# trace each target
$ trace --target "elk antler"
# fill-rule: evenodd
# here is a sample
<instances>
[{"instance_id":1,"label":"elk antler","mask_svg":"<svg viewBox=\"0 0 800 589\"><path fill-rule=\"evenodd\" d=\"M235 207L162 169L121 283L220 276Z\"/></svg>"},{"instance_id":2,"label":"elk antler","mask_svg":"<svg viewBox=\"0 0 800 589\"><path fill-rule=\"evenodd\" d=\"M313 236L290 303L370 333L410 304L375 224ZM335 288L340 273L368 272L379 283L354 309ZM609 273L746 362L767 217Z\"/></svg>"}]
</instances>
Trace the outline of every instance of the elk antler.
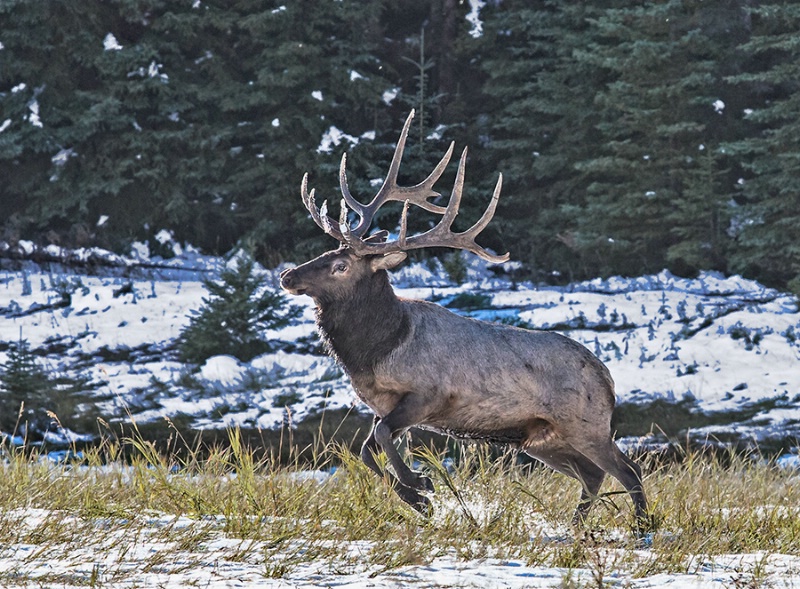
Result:
<instances>
[{"instance_id":1,"label":"elk antler","mask_svg":"<svg viewBox=\"0 0 800 589\"><path fill-rule=\"evenodd\" d=\"M404 187L397 184L398 171L410 125L415 113L412 109L405 123L386 177L379 191L369 204L365 205L354 199L349 190L346 177L346 153L342 158L340 169L340 186L343 196L338 224L327 215L327 201L318 209L315 203L315 191L308 192L307 185L308 174L304 175L301 187L302 200L317 225L329 235L352 248L357 255L364 256L431 247L444 247L467 250L493 263L501 263L509 260L509 253L501 256L490 253L475 242L475 238L488 224L494 215L502 185L502 173L499 177L490 203L480 219L469 229L461 233L452 233L451 227L459 208L463 190L467 149L462 152L451 197L446 207L437 206L427 199L441 195L432 188L442 174L452 155L454 143L450 145L446 153L431 173L423 182L411 187ZM398 239L394 241L378 241L363 237L371 225L375 212L385 203L391 201L404 202ZM428 211L442 215L440 221L431 229L419 235L407 237L407 220L409 204L414 204ZM359 222L352 229L347 219L348 207L354 210L359 217Z\"/></svg>"},{"instance_id":2,"label":"elk antler","mask_svg":"<svg viewBox=\"0 0 800 589\"><path fill-rule=\"evenodd\" d=\"M443 157L431 173L423 182L411 187L399 186L396 181L409 129L415 113L413 109L406 120L395 150L387 175L380 189L370 203L365 205L357 201L350 193L346 175L346 152L342 157L339 176L341 191L347 206L358 214L359 221L355 228L350 229L350 233L360 238L368 231L376 211L384 204L391 201L404 202L408 200L428 211L443 215L445 208L429 202L427 199L442 196L439 192L433 190L433 186L443 173L452 155L454 144L452 143ZM313 220L328 234L340 241L344 241L342 233L336 228L336 222L325 214L327 207L325 202L319 209L315 206L314 191L307 192L307 173L303 179L301 188L303 203L311 214ZM345 223L346 210L340 218L340 224Z\"/></svg>"}]
</instances>

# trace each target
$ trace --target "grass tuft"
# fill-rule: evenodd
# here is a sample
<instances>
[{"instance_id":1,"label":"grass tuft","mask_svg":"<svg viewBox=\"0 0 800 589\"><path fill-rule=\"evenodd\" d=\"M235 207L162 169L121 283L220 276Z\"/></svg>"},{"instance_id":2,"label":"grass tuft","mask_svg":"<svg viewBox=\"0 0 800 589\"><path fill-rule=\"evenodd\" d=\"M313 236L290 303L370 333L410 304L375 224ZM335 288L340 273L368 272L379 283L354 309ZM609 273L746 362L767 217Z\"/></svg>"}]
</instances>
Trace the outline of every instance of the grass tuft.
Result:
<instances>
[{"instance_id":1,"label":"grass tuft","mask_svg":"<svg viewBox=\"0 0 800 589\"><path fill-rule=\"evenodd\" d=\"M500 453L487 446L460 445L453 460L433 448L419 447L407 457L419 463L437 487L433 515L427 519L409 508L344 445L326 442L320 437L311 448L294 448L288 434L283 448L258 453L244 444L238 430L229 430L227 445L162 454L133 427L129 436L111 437L76 460L53 463L35 450L0 445L0 545L14 552L15 573L0 572L0 585L46 585L51 582L96 587L143 583L141 575L177 574L209 562L257 564L264 578L285 578L310 565L329 574L364 573L375 576L409 565L426 565L443 556L461 559L516 559L533 566L561 567L564 587L603 587L611 575L625 575L632 579L664 573L694 573L704 568L708 558L758 553L758 561L734 568L742 587L766 581L769 561L775 555L800 556L800 481L794 471L780 469L764 457L731 453L714 457L687 451L676 461L652 455L644 457L645 484L658 527L645 548L631 531L633 518L630 500L615 481L607 480L582 532L568 526L580 493L576 482L535 465L519 465L513 453ZM294 460L283 461L287 447Z\"/></svg>"}]
</instances>

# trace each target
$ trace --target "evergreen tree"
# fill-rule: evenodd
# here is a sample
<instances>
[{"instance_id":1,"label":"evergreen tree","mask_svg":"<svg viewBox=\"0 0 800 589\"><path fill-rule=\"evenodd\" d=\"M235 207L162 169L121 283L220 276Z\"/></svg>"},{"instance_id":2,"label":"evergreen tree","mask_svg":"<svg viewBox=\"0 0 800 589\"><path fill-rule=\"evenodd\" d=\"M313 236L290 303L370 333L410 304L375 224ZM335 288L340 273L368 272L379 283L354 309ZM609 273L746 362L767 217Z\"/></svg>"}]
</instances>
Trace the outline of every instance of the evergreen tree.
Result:
<instances>
[{"instance_id":1,"label":"evergreen tree","mask_svg":"<svg viewBox=\"0 0 800 589\"><path fill-rule=\"evenodd\" d=\"M93 381L81 375L74 376L46 370L26 340L21 339L17 342L9 342L7 350L7 361L0 365L0 432L21 435L28 441L41 441L48 432L56 432L61 425L83 433L90 433L96 424L98 402L107 401L110 395L100 395L96 391L106 383Z\"/></svg>"},{"instance_id":2,"label":"evergreen tree","mask_svg":"<svg viewBox=\"0 0 800 589\"><path fill-rule=\"evenodd\" d=\"M456 228L464 228L483 211L499 171L504 174L504 198L481 243L498 250L508 250L532 269L577 278L614 272L632 274L669 268L682 274L705 268L737 271L780 285L799 280L795 162L797 51L792 40L799 20L793 3L753 6L745 0L698 2L667 0L634 5L623 0L577 3L507 0L482 6L483 36L472 37L467 4L448 0L420 0L408 3L308 0L289 3L255 0L172 3L161 0L90 0L86 2L9 0L0 4L3 29L0 59L0 240L32 239L74 246L98 244L123 252L132 239L150 239L162 228L210 253L223 253L244 241L265 264L306 257L331 243L310 222L297 194L303 172L337 215L339 159L347 150L350 186L357 199L370 199L385 175L401 125L412 106L418 110L400 173L400 183L415 183L427 175L452 140L471 147L464 203ZM387 206L375 221L383 229L396 230L400 207ZM409 230L425 230L435 218L415 210ZM453 163L439 183L445 200L454 175Z\"/></svg>"},{"instance_id":3,"label":"evergreen tree","mask_svg":"<svg viewBox=\"0 0 800 589\"><path fill-rule=\"evenodd\" d=\"M286 299L279 291L268 288L266 276L256 270L255 262L251 256L242 253L235 259L235 263L221 272L219 281L207 280L203 282L210 295L203 298L203 308L193 312L189 323L182 331L178 339L178 347L183 361L200 364L213 355L232 355L243 361L248 361L258 355L272 351L273 347L266 335L267 330L280 328L287 325L303 311L297 306L286 307Z\"/></svg>"},{"instance_id":4,"label":"evergreen tree","mask_svg":"<svg viewBox=\"0 0 800 589\"><path fill-rule=\"evenodd\" d=\"M593 103L594 97L608 82L608 69L576 59L576 53L587 51L595 32L588 24L604 13L606 3L565 3L554 1L535 2L505 2L485 11L485 35L476 41L478 51L484 55L480 60L480 66L487 76L483 91L488 97L483 123L478 133L487 139L478 156L491 158L483 167L500 171L504 174L504 193L498 214L498 222L506 248L517 258L540 270L560 271L571 276L584 274L576 262L573 232L574 208L584 203L585 190L575 169L576 164L596 152L599 135L595 128L600 115Z\"/></svg>"},{"instance_id":5,"label":"evergreen tree","mask_svg":"<svg viewBox=\"0 0 800 589\"><path fill-rule=\"evenodd\" d=\"M0 202L8 233L33 238L33 232L67 244L101 243L119 249L132 238L146 238L163 228L207 251L225 252L244 234L260 246L262 256L274 264L308 234L302 207L296 196L303 171L319 169L327 156L317 152L325 132L334 126L357 138L374 128L383 92L389 87L373 48L381 33L377 22L381 3L305 1L288 5L250 1L173 4L156 0L83 3L80 7L59 0L44 3L8 2L0 7L2 17L14 25L4 34L0 62L0 104L8 121L0 135L0 164L10 169ZM98 228L98 219L109 219Z\"/></svg>"},{"instance_id":6,"label":"evergreen tree","mask_svg":"<svg viewBox=\"0 0 800 589\"><path fill-rule=\"evenodd\" d=\"M10 127L0 136L0 161L10 169L2 200L29 238L47 230L48 239L70 245L97 243L116 247L133 237L147 237L147 226L153 232L163 228L192 227L195 219L202 218L203 202L197 201L190 214L178 205L196 186L213 185L221 170L202 156L202 129L197 129L186 114L193 97L182 95L183 63L175 59L173 46L160 43L151 35L165 8L161 2L92 2L79 5L57 0L43 3L9 2L2 4L3 17L15 25L4 36L5 49L0 54L3 87L23 83L33 94L27 101L38 105L37 123L18 109L9 113ZM225 221L218 218L214 228L225 227ZM99 218L109 218L107 223L98 227Z\"/></svg>"},{"instance_id":7,"label":"evergreen tree","mask_svg":"<svg viewBox=\"0 0 800 589\"><path fill-rule=\"evenodd\" d=\"M601 273L618 272L629 274L656 271L665 266L682 273L704 268L724 269L727 208L734 184L718 180L727 166L718 145L733 133L729 112L738 105L735 92L722 81L728 66L725 58L745 33L739 2L716 3L712 6L671 1L608 10L592 22L599 39L578 56L581 62L609 70L613 78L595 96L595 103L602 113L596 128L599 132L596 155L577 164L587 191L587 204L577 211L575 238L578 249Z\"/></svg>"},{"instance_id":8,"label":"evergreen tree","mask_svg":"<svg viewBox=\"0 0 800 589\"><path fill-rule=\"evenodd\" d=\"M797 42L797 32L800 25L800 5L789 3L772 3L748 9L753 29L753 36L739 47L746 72L728 78L750 102L745 104L747 109L739 110L748 125L748 132L745 139L728 144L727 148L740 159L745 171L739 184L738 203L732 222L731 231L735 238L735 248L731 255L731 269L779 286L786 284L795 292L800 293L800 144L800 47Z\"/></svg>"},{"instance_id":9,"label":"evergreen tree","mask_svg":"<svg viewBox=\"0 0 800 589\"><path fill-rule=\"evenodd\" d=\"M9 434L13 433L25 435L32 434L39 436L51 429L52 418L46 412L55 410L52 397L55 388L46 371L39 365L26 340L20 340L9 345L7 361L0 366L0 431Z\"/></svg>"}]
</instances>

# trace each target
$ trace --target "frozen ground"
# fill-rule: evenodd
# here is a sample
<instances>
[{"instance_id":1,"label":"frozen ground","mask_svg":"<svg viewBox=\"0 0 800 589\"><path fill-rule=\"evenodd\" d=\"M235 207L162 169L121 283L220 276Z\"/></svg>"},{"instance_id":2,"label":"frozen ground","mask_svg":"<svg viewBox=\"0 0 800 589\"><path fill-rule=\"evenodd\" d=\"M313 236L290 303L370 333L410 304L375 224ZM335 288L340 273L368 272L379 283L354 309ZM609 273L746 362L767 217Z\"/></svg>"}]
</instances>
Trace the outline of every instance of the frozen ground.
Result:
<instances>
[{"instance_id":1,"label":"frozen ground","mask_svg":"<svg viewBox=\"0 0 800 589\"><path fill-rule=\"evenodd\" d=\"M728 412L730 421L698 434L731 432L760 439L796 433L800 422L800 317L796 298L739 278L705 274L694 280L679 279L666 273L634 279L597 280L559 288L509 283L476 264L463 285L452 285L442 272L419 266L406 267L393 277L401 295L431 299L477 317L563 331L595 351L610 366L621 401L643 403L657 400L691 402L699 412ZM120 267L94 275L49 270L27 262L22 269L0 272L0 342L26 339L51 371L84 376L102 384L95 391L104 419L122 418L129 411L142 421L182 413L191 415L197 426L220 427L231 425L272 427L328 407L350 407L355 402L339 369L326 357L311 353L308 338L314 333L311 300L292 299L306 308L300 321L272 335L284 349L244 364L231 357L214 357L201 367L187 367L176 361L173 342L205 294L200 278L216 273L221 261L184 254L168 262L146 259L149 269L126 269L132 260L118 260ZM427 564L381 570L363 563L370 543L356 542L346 545L346 558L333 561L298 546L276 551L270 545L226 537L222 519L193 519L156 513L136 515L136 522L78 519L67 513L28 509L2 516L17 523L20 539L55 521L65 530L81 528L80 542L42 546L24 541L0 547L0 568L9 587L204 587L211 588L291 587L388 588L411 587L499 587L506 588L596 586L598 570L531 566L522 561L493 558L467 559L446 552ZM684 574L633 576L614 572L616 558L648 560L648 550L611 537L602 562L604 586L638 588L707 588L800 586L800 558L758 553L689 558ZM542 535L556 542L574 542L569 529L552 529L542 521ZM437 500L437 514L449 508ZM796 465L796 455L783 462ZM319 484L330 484L322 473Z\"/></svg>"},{"instance_id":2,"label":"frozen ground","mask_svg":"<svg viewBox=\"0 0 800 589\"><path fill-rule=\"evenodd\" d=\"M446 550L428 563L391 567L371 565L370 550L381 549L366 541L352 541L331 551L322 545L280 544L225 536L223 518L197 519L157 514L141 514L136 522L103 518L90 520L44 510L27 509L5 514L6 520L15 520L19 535L33 540L0 547L0 568L5 588L24 587L71 589L81 587L149 588L174 589L185 587L201 587L209 589L248 588L291 588L394 589L404 587L433 588L502 588L507 589L589 587L615 587L637 589L664 587L675 589L725 589L747 587L796 588L800 583L800 558L786 555L758 553L687 557L683 573L636 576L619 569L632 570L631 561L641 563L643 571L651 557L648 549L635 547L622 538L609 537L595 560L584 568L532 566L520 560L488 557L467 559ZM35 529L50 529L55 525L80 536L80 543L35 544ZM552 529L543 523L541 533L553 543L573 543L572 534L568 529ZM448 506L436 505L440 512Z\"/></svg>"},{"instance_id":3,"label":"frozen ground","mask_svg":"<svg viewBox=\"0 0 800 589\"><path fill-rule=\"evenodd\" d=\"M563 332L586 345L607 363L615 379L620 402L648 403L655 400L688 404L696 410L725 416L722 423L694 432L694 436L729 435L760 440L796 435L800 429L800 317L797 298L742 278L705 274L689 281L664 273L632 279L595 280L563 287L539 287L525 283L515 284L488 271L483 262L475 261L464 284L453 285L442 270L419 265L403 268L393 278L400 295L429 299L474 317ZM222 261L186 252L170 260L110 258L118 266L90 276L56 266L25 264L22 269L0 271L0 341L27 340L46 366L56 374L79 375L99 384L94 390L101 416L109 422L132 413L140 422L178 414L190 415L196 427L276 427L288 419L298 420L322 409L354 406L355 400L341 371L328 357L314 352L313 306L309 297L291 297L290 303L304 306L303 316L289 327L270 334L281 349L245 364L230 356L215 357L199 368L177 362L173 341L207 294L200 280L217 272ZM69 252L74 259L103 259L104 252ZM8 356L0 351L0 365Z\"/></svg>"}]
</instances>

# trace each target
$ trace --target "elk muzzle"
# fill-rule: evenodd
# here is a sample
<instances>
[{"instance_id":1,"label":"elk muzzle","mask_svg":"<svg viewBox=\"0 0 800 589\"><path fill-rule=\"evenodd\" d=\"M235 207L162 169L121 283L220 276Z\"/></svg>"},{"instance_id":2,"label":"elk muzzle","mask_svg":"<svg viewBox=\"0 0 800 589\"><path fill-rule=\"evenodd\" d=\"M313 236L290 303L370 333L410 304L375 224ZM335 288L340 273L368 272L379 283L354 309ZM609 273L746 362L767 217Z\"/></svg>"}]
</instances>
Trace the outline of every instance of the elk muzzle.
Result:
<instances>
[{"instance_id":1,"label":"elk muzzle","mask_svg":"<svg viewBox=\"0 0 800 589\"><path fill-rule=\"evenodd\" d=\"M295 295L300 295L305 294L306 289L302 287L295 268L289 269L283 271L280 276L280 284L281 288L290 294Z\"/></svg>"}]
</instances>

